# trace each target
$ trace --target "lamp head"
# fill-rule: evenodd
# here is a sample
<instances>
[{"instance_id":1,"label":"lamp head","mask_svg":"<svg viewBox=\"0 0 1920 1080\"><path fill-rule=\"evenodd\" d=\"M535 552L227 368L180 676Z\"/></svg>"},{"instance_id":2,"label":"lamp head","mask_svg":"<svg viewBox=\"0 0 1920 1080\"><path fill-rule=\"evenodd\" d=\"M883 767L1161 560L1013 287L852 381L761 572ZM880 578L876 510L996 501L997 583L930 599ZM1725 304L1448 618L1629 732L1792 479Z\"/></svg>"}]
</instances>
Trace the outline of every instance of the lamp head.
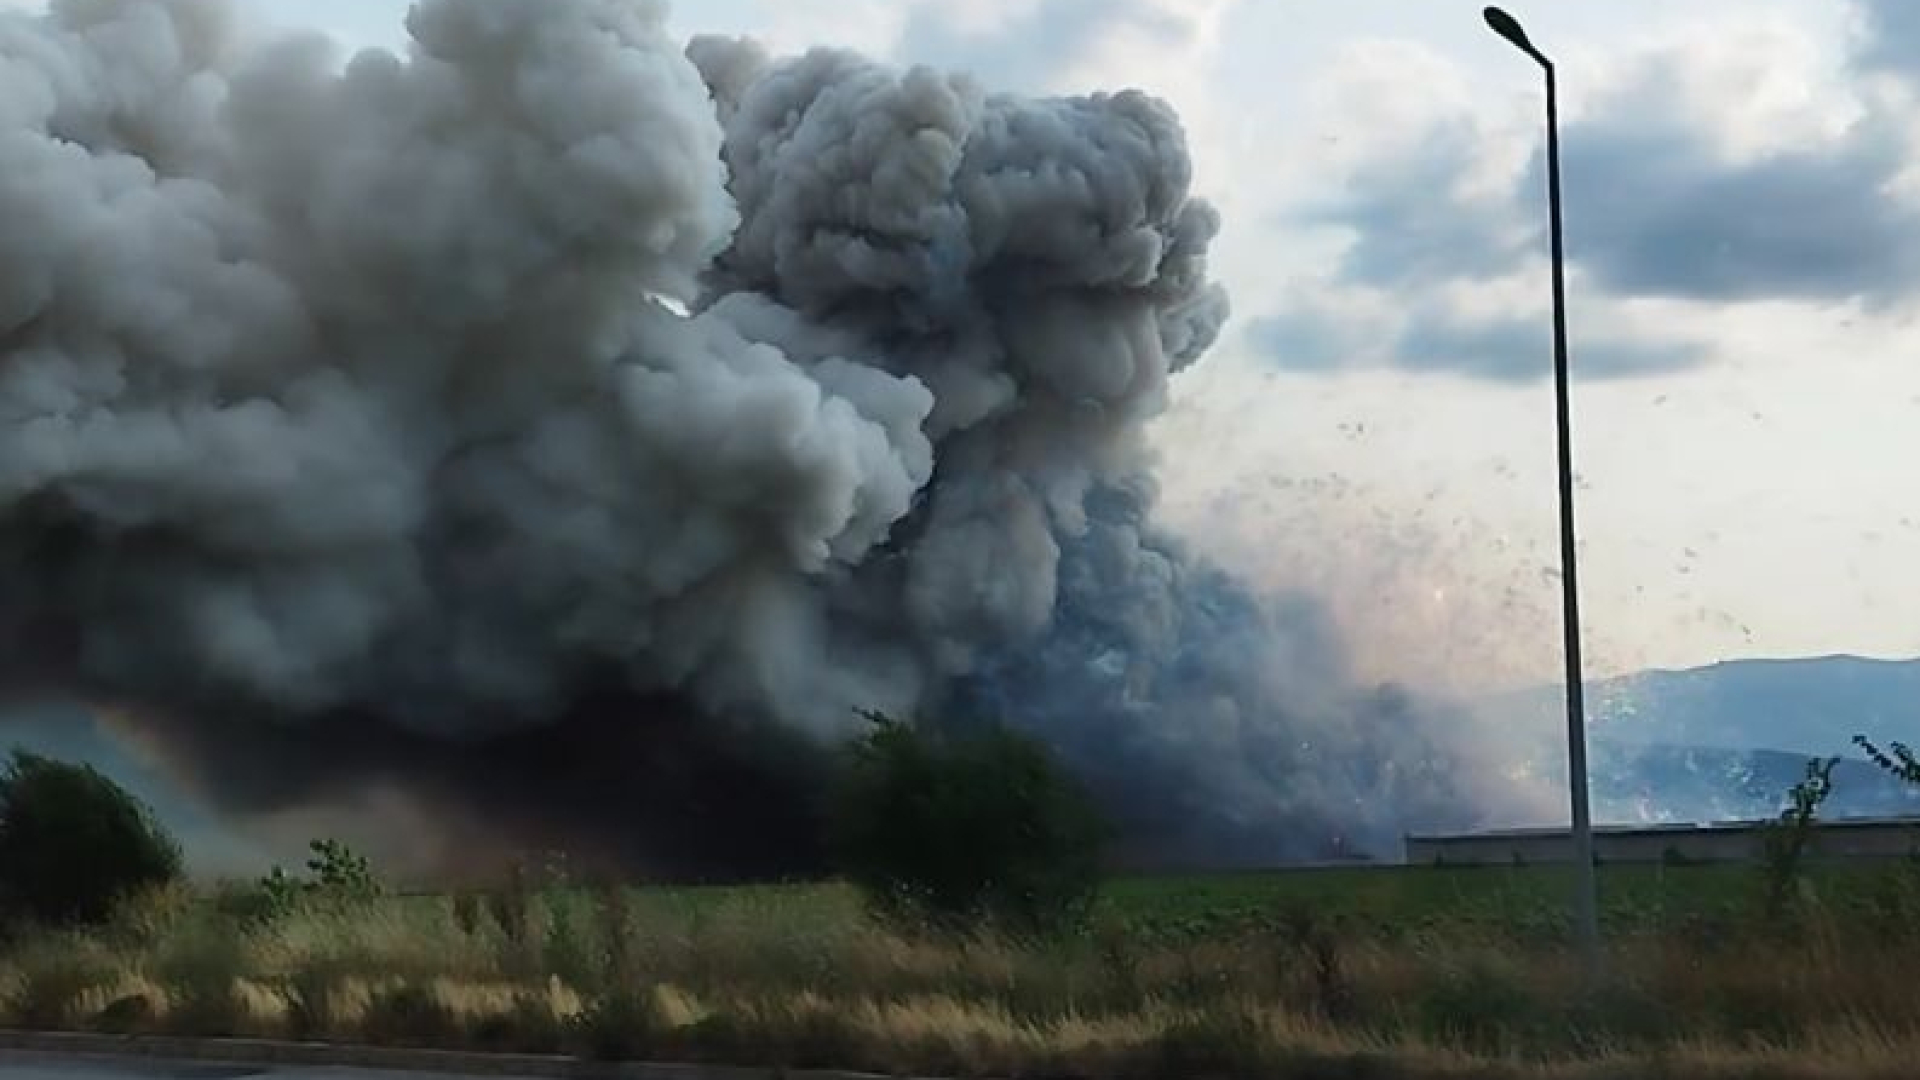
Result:
<instances>
[{"instance_id":1,"label":"lamp head","mask_svg":"<svg viewBox=\"0 0 1920 1080\"><path fill-rule=\"evenodd\" d=\"M1488 6L1483 10L1483 16L1488 26L1501 37L1542 64L1548 63L1545 57L1531 42L1521 24L1512 16L1498 7Z\"/></svg>"}]
</instances>

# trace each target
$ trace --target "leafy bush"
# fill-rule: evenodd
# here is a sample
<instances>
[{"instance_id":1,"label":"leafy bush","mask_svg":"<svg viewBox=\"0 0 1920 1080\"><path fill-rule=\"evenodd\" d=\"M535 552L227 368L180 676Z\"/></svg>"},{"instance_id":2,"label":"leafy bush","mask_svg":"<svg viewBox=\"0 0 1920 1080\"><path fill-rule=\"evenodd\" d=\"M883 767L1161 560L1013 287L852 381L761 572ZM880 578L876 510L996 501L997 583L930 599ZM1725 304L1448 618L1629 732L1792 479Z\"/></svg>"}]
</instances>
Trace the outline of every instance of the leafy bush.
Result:
<instances>
[{"instance_id":1,"label":"leafy bush","mask_svg":"<svg viewBox=\"0 0 1920 1080\"><path fill-rule=\"evenodd\" d=\"M311 856L307 862L312 888L330 896L356 899L373 898L384 892L366 857L353 851L343 842L332 839L321 839L310 842Z\"/></svg>"},{"instance_id":2,"label":"leafy bush","mask_svg":"<svg viewBox=\"0 0 1920 1080\"><path fill-rule=\"evenodd\" d=\"M16 750L0 779L0 900L9 914L46 925L97 924L107 921L119 902L137 893L177 881L182 876L182 855L178 843L157 823L148 807L92 767L61 762Z\"/></svg>"},{"instance_id":3,"label":"leafy bush","mask_svg":"<svg viewBox=\"0 0 1920 1080\"><path fill-rule=\"evenodd\" d=\"M276 866L268 875L251 882L223 882L216 887L211 898L214 909L224 918L244 929L252 929L277 923L292 915L299 905L304 889L303 883Z\"/></svg>"},{"instance_id":4,"label":"leafy bush","mask_svg":"<svg viewBox=\"0 0 1920 1080\"><path fill-rule=\"evenodd\" d=\"M1083 790L1060 772L1040 744L1003 729L964 737L944 737L873 713L874 730L854 744L835 811L834 844L842 868L881 913L923 920L937 928L961 929L983 921L1011 934L1053 934L1085 918L1098 887L1101 847L1107 831Z\"/></svg>"},{"instance_id":5,"label":"leafy bush","mask_svg":"<svg viewBox=\"0 0 1920 1080\"><path fill-rule=\"evenodd\" d=\"M363 901L377 898L384 892L367 859L337 840L323 839L309 842L311 855L306 864L309 877L296 876L275 865L268 874L249 884L224 886L216 896L216 905L224 915L246 926L267 926L288 918L307 901Z\"/></svg>"}]
</instances>

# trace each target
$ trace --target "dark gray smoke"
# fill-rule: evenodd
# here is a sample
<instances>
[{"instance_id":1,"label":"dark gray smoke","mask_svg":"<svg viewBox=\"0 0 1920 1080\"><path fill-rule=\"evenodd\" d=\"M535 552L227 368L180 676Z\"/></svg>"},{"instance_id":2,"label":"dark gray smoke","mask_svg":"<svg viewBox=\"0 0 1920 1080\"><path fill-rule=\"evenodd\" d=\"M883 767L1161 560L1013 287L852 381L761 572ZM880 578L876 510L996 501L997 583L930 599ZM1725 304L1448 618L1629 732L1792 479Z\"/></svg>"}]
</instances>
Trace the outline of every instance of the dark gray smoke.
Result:
<instances>
[{"instance_id":1,"label":"dark gray smoke","mask_svg":"<svg viewBox=\"0 0 1920 1080\"><path fill-rule=\"evenodd\" d=\"M533 813L585 762L630 761L658 802L642 818L757 791L769 806L714 811L729 821L806 799L797 756L742 748L856 731L856 711L993 710L1052 739L1165 850L1302 852L1382 837L1453 799L1450 764L1416 741L1411 706L1354 690L1312 605L1269 611L1153 533L1145 425L1167 406L1169 377L1208 350L1229 306L1205 267L1218 216L1192 193L1184 136L1170 108L1138 92L1039 101L984 93L970 78L822 50L777 63L746 41L669 39L662 4L619 0L422 0L409 15L410 50L341 57L317 37L259 41L218 0L56 0L50 15L0 15L0 635L21 668L150 714L200 778L243 806L307 797L355 775L401 773L482 802L517 783ZM663 796L717 762L713 789Z\"/></svg>"}]
</instances>

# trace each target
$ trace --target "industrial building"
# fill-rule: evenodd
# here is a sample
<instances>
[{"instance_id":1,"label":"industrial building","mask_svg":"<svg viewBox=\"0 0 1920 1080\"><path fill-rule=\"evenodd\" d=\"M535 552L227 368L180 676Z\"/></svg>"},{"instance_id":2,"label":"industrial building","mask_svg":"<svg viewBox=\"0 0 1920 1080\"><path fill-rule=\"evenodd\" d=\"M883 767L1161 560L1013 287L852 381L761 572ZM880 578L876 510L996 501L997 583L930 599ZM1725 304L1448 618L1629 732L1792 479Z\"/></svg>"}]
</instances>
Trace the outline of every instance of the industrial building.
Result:
<instances>
[{"instance_id":1,"label":"industrial building","mask_svg":"<svg viewBox=\"0 0 1920 1080\"><path fill-rule=\"evenodd\" d=\"M1762 858L1768 821L1730 821L1724 822L1595 827L1594 836L1595 858L1602 863L1749 862ZM1408 864L1473 866L1564 863L1572 861L1571 834L1567 827L1500 830L1468 834L1408 836L1404 840ZM1815 822L1807 857L1830 860L1903 858L1920 852L1920 817L1846 818Z\"/></svg>"}]
</instances>

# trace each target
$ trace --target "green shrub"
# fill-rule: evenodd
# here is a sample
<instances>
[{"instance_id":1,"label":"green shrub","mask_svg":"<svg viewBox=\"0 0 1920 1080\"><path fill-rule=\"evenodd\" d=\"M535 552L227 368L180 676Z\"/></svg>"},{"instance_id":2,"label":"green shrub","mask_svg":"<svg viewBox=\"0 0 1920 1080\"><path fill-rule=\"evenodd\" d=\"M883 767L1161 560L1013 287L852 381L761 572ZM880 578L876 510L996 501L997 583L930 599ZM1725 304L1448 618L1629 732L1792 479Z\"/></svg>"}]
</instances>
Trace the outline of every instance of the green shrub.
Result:
<instances>
[{"instance_id":1,"label":"green shrub","mask_svg":"<svg viewBox=\"0 0 1920 1080\"><path fill-rule=\"evenodd\" d=\"M305 897L328 901L355 901L375 899L385 892L367 858L353 851L340 840L316 839L309 843L310 856L306 863L307 877L298 877L277 866L256 882L249 897L235 897L242 907L254 908L249 912L239 912L270 921L289 915Z\"/></svg>"},{"instance_id":2,"label":"green shrub","mask_svg":"<svg viewBox=\"0 0 1920 1080\"><path fill-rule=\"evenodd\" d=\"M352 903L377 899L384 891L366 859L337 840L321 839L309 843L312 854L306 864L307 876L294 875L278 865L256 881L223 883L214 894L214 908L225 918L248 930L278 924L305 906L321 903Z\"/></svg>"},{"instance_id":3,"label":"green shrub","mask_svg":"<svg viewBox=\"0 0 1920 1080\"><path fill-rule=\"evenodd\" d=\"M183 873L180 847L140 801L90 766L65 763L16 750L0 779L0 902L14 916L45 925L97 924L107 921L121 901L145 890L177 881Z\"/></svg>"},{"instance_id":4,"label":"green shrub","mask_svg":"<svg viewBox=\"0 0 1920 1080\"><path fill-rule=\"evenodd\" d=\"M212 898L214 908L222 917L243 928L252 928L272 925L290 916L299 906L305 890L303 884L277 866L269 874L253 882L223 882L215 891Z\"/></svg>"},{"instance_id":5,"label":"green shrub","mask_svg":"<svg viewBox=\"0 0 1920 1080\"><path fill-rule=\"evenodd\" d=\"M842 869L882 914L921 920L939 929L966 929L983 922L1014 935L1053 933L1080 923L1088 913L1099 883L1100 851L1106 831L1085 792L1059 771L1041 745L1004 729L963 737L945 737L873 714L874 730L854 744L833 817L834 847Z\"/></svg>"},{"instance_id":6,"label":"green shrub","mask_svg":"<svg viewBox=\"0 0 1920 1080\"><path fill-rule=\"evenodd\" d=\"M368 858L353 851L343 842L332 839L321 839L310 842L311 857L307 861L311 888L329 896L350 899L365 899L379 896L384 890L374 873Z\"/></svg>"}]
</instances>

